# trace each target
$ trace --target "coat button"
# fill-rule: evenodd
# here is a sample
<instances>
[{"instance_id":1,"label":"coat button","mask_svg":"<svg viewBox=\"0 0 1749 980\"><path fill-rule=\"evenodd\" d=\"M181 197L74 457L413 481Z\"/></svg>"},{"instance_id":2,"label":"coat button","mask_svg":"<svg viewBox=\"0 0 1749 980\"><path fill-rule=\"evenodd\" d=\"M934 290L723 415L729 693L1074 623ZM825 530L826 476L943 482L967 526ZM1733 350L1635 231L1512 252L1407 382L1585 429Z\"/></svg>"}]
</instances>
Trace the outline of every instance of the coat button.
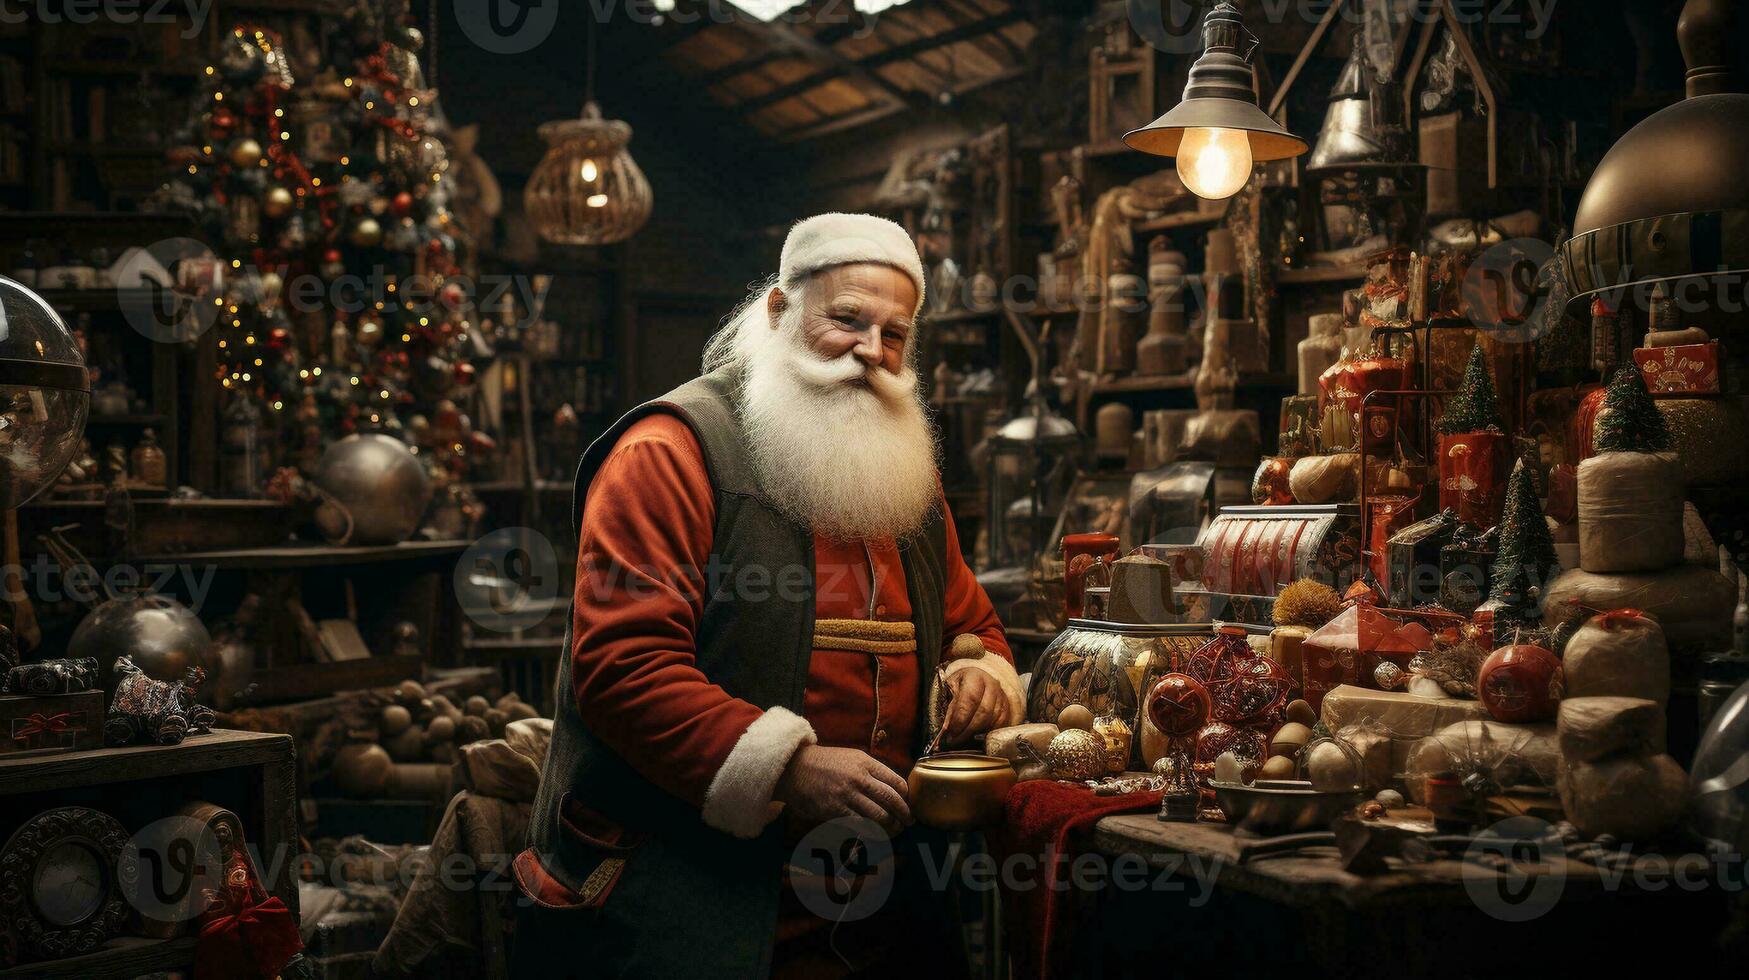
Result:
<instances>
[{"instance_id":1,"label":"coat button","mask_svg":"<svg viewBox=\"0 0 1749 980\"><path fill-rule=\"evenodd\" d=\"M877 615L883 616L887 614L887 607L883 604L876 606L875 611Z\"/></svg>"},{"instance_id":2,"label":"coat button","mask_svg":"<svg viewBox=\"0 0 1749 980\"><path fill-rule=\"evenodd\" d=\"M873 740L876 745L883 743L886 739L887 733L884 728L877 728L873 733Z\"/></svg>"}]
</instances>

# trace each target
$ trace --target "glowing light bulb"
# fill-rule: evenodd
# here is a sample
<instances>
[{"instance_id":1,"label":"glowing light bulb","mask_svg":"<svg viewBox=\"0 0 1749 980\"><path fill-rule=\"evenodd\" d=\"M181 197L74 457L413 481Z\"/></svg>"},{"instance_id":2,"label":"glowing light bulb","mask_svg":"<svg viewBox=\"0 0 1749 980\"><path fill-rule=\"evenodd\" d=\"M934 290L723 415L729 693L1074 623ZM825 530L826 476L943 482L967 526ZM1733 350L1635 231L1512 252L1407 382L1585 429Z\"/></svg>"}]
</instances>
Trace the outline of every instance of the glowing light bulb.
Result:
<instances>
[{"instance_id":1,"label":"glowing light bulb","mask_svg":"<svg viewBox=\"0 0 1749 980\"><path fill-rule=\"evenodd\" d=\"M590 196L585 200L585 204L591 208L598 208L605 207L609 200L608 195L599 193Z\"/></svg>"},{"instance_id":2,"label":"glowing light bulb","mask_svg":"<svg viewBox=\"0 0 1749 980\"><path fill-rule=\"evenodd\" d=\"M1248 137L1245 131L1215 128L1190 128L1185 131L1176 156L1176 167L1178 175L1190 191L1205 199L1218 200L1230 197L1242 188L1251 176L1253 160Z\"/></svg>"},{"instance_id":3,"label":"glowing light bulb","mask_svg":"<svg viewBox=\"0 0 1749 980\"><path fill-rule=\"evenodd\" d=\"M586 159L581 163L580 178L586 182L593 182L598 179L599 173L597 165L593 159Z\"/></svg>"}]
</instances>

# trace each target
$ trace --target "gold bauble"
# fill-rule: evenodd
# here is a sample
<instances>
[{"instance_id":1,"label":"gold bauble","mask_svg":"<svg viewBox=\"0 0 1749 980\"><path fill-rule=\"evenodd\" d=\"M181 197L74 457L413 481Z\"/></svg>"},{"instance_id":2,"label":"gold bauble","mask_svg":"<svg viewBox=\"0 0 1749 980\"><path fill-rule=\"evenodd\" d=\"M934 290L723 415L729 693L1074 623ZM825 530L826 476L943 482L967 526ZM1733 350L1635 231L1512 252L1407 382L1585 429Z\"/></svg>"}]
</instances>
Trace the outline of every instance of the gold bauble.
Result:
<instances>
[{"instance_id":1,"label":"gold bauble","mask_svg":"<svg viewBox=\"0 0 1749 980\"><path fill-rule=\"evenodd\" d=\"M361 319L358 323L354 332L354 339L361 346L367 348L373 348L380 344L383 338L383 328L379 321L372 319Z\"/></svg>"},{"instance_id":2,"label":"gold bauble","mask_svg":"<svg viewBox=\"0 0 1749 980\"><path fill-rule=\"evenodd\" d=\"M349 235L349 240L356 246L363 248L373 247L379 244L382 240L383 233L381 225L372 217L363 217L354 224Z\"/></svg>"},{"instance_id":3,"label":"gold bauble","mask_svg":"<svg viewBox=\"0 0 1749 980\"><path fill-rule=\"evenodd\" d=\"M268 189L263 196L263 211L268 217L277 219L282 218L292 211L295 204L295 200L291 192L282 186L275 186Z\"/></svg>"},{"instance_id":4,"label":"gold bauble","mask_svg":"<svg viewBox=\"0 0 1749 980\"><path fill-rule=\"evenodd\" d=\"M1048 746L1045 755L1045 762L1053 778L1078 781L1098 778L1106 774L1106 745L1104 739L1090 732L1072 728L1054 736Z\"/></svg>"},{"instance_id":5,"label":"gold bauble","mask_svg":"<svg viewBox=\"0 0 1749 980\"><path fill-rule=\"evenodd\" d=\"M263 147L258 141L252 138L243 138L232 143L229 149L228 158L232 164L238 167L247 167L258 166L264 155Z\"/></svg>"}]
</instances>

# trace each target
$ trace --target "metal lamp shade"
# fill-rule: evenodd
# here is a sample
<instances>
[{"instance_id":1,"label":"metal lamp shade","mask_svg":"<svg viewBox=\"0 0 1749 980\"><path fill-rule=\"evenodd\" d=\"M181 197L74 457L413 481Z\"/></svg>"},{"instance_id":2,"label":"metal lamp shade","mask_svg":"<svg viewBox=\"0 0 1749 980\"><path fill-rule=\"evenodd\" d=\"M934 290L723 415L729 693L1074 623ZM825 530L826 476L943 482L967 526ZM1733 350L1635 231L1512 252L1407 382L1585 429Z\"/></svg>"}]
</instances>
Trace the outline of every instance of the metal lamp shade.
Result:
<instances>
[{"instance_id":1,"label":"metal lamp shade","mask_svg":"<svg viewBox=\"0 0 1749 980\"><path fill-rule=\"evenodd\" d=\"M1223 0L1205 18L1202 29L1204 52L1190 70L1183 97L1179 104L1149 125L1125 134L1121 140L1132 149L1160 156L1175 157L1187 129L1222 129L1246 132L1254 163L1297 157L1308 150L1306 142L1286 130L1257 106L1253 71L1240 45L1255 41L1244 28L1238 9Z\"/></svg>"},{"instance_id":2,"label":"metal lamp shade","mask_svg":"<svg viewBox=\"0 0 1749 980\"><path fill-rule=\"evenodd\" d=\"M1584 310L1595 294L1638 284L1709 275L1738 276L1749 272L1749 147L1749 94L1722 93L1691 97L1653 114L1625 134L1600 161L1578 205L1573 236L1561 246L1561 256L1572 292L1567 309L1576 314Z\"/></svg>"},{"instance_id":3,"label":"metal lamp shade","mask_svg":"<svg viewBox=\"0 0 1749 980\"><path fill-rule=\"evenodd\" d=\"M1749 273L1749 94L1742 93L1746 72L1739 42L1749 11L1733 0L1688 0L1676 29L1687 67L1686 99L1648 116L1620 138L1598 164L1579 202L1570 239L1561 245L1561 260L1571 292L1567 310L1578 316L1598 293L1625 294L1630 288L1670 281L1715 279L1728 284Z\"/></svg>"},{"instance_id":4,"label":"metal lamp shade","mask_svg":"<svg viewBox=\"0 0 1749 980\"><path fill-rule=\"evenodd\" d=\"M1127 146L1138 151L1166 157L1175 157L1186 130L1193 128L1215 128L1247 132L1254 162L1265 162L1295 157L1308 151L1307 143L1279 125L1253 102L1241 102L1229 97L1186 99L1148 126L1126 133L1122 139Z\"/></svg>"},{"instance_id":5,"label":"metal lamp shade","mask_svg":"<svg viewBox=\"0 0 1749 980\"><path fill-rule=\"evenodd\" d=\"M624 121L604 120L596 103L587 102L580 119L547 122L537 130L549 148L525 188L524 208L537 234L549 242L572 245L603 245L625 241L648 221L653 202L650 184L627 150L632 130Z\"/></svg>"}]
</instances>

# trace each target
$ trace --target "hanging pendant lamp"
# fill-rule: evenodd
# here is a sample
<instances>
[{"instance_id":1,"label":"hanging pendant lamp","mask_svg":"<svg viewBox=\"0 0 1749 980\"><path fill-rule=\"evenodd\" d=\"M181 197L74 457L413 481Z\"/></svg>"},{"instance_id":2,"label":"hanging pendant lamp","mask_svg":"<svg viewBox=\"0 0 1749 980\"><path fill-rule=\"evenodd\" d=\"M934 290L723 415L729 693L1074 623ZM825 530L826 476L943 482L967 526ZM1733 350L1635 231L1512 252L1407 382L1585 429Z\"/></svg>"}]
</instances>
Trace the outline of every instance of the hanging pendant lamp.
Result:
<instances>
[{"instance_id":1,"label":"hanging pendant lamp","mask_svg":"<svg viewBox=\"0 0 1749 980\"><path fill-rule=\"evenodd\" d=\"M1226 0L1222 0L1207 15L1202 26L1204 53L1192 67L1181 102L1148 126L1124 134L1123 142L1133 149L1160 156L1176 157L1177 172L1189 190L1201 197L1217 200L1233 196L1249 180L1254 163L1295 157L1308 151L1307 142L1284 129L1258 107L1249 55L1257 42L1244 27L1239 10Z\"/></svg>"},{"instance_id":2,"label":"hanging pendant lamp","mask_svg":"<svg viewBox=\"0 0 1749 980\"><path fill-rule=\"evenodd\" d=\"M590 27L586 98L580 119L545 122L536 131L549 148L527 183L524 194L525 211L536 233L549 242L571 245L605 245L624 241L641 229L649 217L654 201L649 183L627 149L633 132L626 122L604 118L594 98L595 42L593 22Z\"/></svg>"}]
</instances>

